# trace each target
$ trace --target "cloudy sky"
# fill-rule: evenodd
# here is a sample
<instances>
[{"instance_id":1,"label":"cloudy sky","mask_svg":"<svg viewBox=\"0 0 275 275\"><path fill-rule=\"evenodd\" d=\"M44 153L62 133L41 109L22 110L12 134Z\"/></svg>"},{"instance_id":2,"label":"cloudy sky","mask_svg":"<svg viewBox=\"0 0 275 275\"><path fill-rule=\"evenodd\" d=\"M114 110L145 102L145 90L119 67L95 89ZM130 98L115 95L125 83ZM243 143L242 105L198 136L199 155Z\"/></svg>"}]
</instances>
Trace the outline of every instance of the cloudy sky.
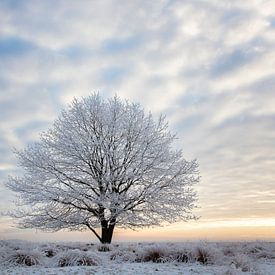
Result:
<instances>
[{"instance_id":1,"label":"cloudy sky","mask_svg":"<svg viewBox=\"0 0 275 275\"><path fill-rule=\"evenodd\" d=\"M275 239L275 41L275 1L253 0L246 1L220 0L175 1L171 0L149 1L11 1L2 0L0 4L0 211L11 209L14 195L3 186L9 175L18 173L12 147L22 148L39 137L40 132L46 130L64 107L75 97L87 96L92 92L98 92L105 98L115 95L140 103L155 114L166 114L170 127L179 137L178 144L187 159L197 158L200 165L201 181L197 187L200 207L195 211L201 217L200 221L172 225L168 227L136 232L118 231L116 235L117 240L156 239L185 239L192 238L215 239ZM33 238L33 230L19 230L13 227L10 218L2 216L0 220L0 238ZM36 239L91 239L91 233L69 233L55 234L35 233Z\"/></svg>"}]
</instances>

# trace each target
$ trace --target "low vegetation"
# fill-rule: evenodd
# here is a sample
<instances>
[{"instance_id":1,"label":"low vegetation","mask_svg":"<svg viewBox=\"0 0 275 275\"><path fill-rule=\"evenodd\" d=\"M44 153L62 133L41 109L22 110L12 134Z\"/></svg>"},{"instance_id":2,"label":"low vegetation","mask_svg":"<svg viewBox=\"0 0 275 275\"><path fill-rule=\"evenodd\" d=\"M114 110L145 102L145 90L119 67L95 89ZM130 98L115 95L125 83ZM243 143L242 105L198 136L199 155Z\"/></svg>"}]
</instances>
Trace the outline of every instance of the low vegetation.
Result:
<instances>
[{"instance_id":1,"label":"low vegetation","mask_svg":"<svg viewBox=\"0 0 275 275\"><path fill-rule=\"evenodd\" d=\"M222 266L228 269L225 274L234 274L233 270L243 273L258 273L257 263L271 263L275 264L275 243L262 242L248 243L208 243L204 242L190 243L125 243L110 245L97 245L80 243L58 244L54 243L40 244L21 241L0 241L0 268L23 267L28 268L39 267L58 268L80 266L94 266L95 268L105 264L134 263L150 263L160 265L164 263L168 263L176 265L190 265L194 264L201 267L218 266Z\"/></svg>"}]
</instances>

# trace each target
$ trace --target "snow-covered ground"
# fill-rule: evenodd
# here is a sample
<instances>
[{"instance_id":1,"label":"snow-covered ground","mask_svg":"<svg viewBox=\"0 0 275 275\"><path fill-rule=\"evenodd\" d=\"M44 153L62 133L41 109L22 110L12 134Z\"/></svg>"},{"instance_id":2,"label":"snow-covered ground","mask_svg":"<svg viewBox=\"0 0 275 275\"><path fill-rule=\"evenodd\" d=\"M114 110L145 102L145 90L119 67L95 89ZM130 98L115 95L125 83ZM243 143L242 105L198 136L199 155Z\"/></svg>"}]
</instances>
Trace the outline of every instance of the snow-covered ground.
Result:
<instances>
[{"instance_id":1,"label":"snow-covered ground","mask_svg":"<svg viewBox=\"0 0 275 275\"><path fill-rule=\"evenodd\" d=\"M237 274L262 274L264 275L275 274L275 243L262 242L238 243L216 243L198 242L176 243L118 243L107 246L103 246L99 244L71 243L34 243L22 241L3 241L0 241L0 274L86 274L159 274L226 274L230 275Z\"/></svg>"}]
</instances>

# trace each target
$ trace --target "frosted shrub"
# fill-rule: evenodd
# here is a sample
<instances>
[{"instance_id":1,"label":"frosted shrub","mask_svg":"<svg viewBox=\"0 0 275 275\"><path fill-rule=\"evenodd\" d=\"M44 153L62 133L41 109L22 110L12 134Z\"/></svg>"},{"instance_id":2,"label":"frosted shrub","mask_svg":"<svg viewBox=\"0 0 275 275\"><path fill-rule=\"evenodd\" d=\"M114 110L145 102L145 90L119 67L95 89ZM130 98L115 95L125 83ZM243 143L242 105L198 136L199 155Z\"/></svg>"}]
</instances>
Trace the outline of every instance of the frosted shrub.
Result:
<instances>
[{"instance_id":1,"label":"frosted shrub","mask_svg":"<svg viewBox=\"0 0 275 275\"><path fill-rule=\"evenodd\" d=\"M162 252L158 250L149 250L151 251L146 251L148 252L144 255L143 260L144 262L153 261L151 262L156 262L158 263L163 261L163 256L164 256Z\"/></svg>"},{"instance_id":2,"label":"frosted shrub","mask_svg":"<svg viewBox=\"0 0 275 275\"><path fill-rule=\"evenodd\" d=\"M254 267L251 261L248 256L247 256L243 254L237 254L233 259L231 266L233 266L239 269L243 272L249 272L254 270Z\"/></svg>"},{"instance_id":3,"label":"frosted shrub","mask_svg":"<svg viewBox=\"0 0 275 275\"><path fill-rule=\"evenodd\" d=\"M216 264L219 262L223 262L224 258L223 252L219 250L215 247L209 244L207 245L201 245L197 247L193 250L193 256L196 261L200 263L205 265L210 264Z\"/></svg>"},{"instance_id":4,"label":"frosted shrub","mask_svg":"<svg viewBox=\"0 0 275 275\"><path fill-rule=\"evenodd\" d=\"M58 254L59 252L66 251L71 248L67 248L64 246L59 245L61 244L48 243L47 244L43 244L37 247L36 249L40 251L43 256L47 258L51 258Z\"/></svg>"},{"instance_id":5,"label":"frosted shrub","mask_svg":"<svg viewBox=\"0 0 275 275\"><path fill-rule=\"evenodd\" d=\"M254 256L260 253L265 250L263 246L259 243L248 243L244 245L243 249L242 249L245 254L249 255Z\"/></svg>"},{"instance_id":6,"label":"frosted shrub","mask_svg":"<svg viewBox=\"0 0 275 275\"><path fill-rule=\"evenodd\" d=\"M256 259L261 259L259 258L268 259L275 259L275 247L273 247L273 244L269 243L263 243L257 242L259 243L254 243L246 245L245 250L248 255Z\"/></svg>"},{"instance_id":7,"label":"frosted shrub","mask_svg":"<svg viewBox=\"0 0 275 275\"><path fill-rule=\"evenodd\" d=\"M54 257L55 265L59 267L72 266L93 266L98 265L99 261L97 257L94 254L85 252L78 250L72 250L74 251L69 251L60 253L58 254Z\"/></svg>"},{"instance_id":8,"label":"frosted shrub","mask_svg":"<svg viewBox=\"0 0 275 275\"><path fill-rule=\"evenodd\" d=\"M210 263L211 259L211 255L210 254L207 250L207 249L200 247L196 249L196 254L195 256L197 261L203 264L207 264Z\"/></svg>"},{"instance_id":9,"label":"frosted shrub","mask_svg":"<svg viewBox=\"0 0 275 275\"><path fill-rule=\"evenodd\" d=\"M163 249L159 247L150 247L148 248L144 248L144 251L140 252L138 252L136 260L138 262L148 262L153 261L151 262L159 263L167 261L166 256L165 258L165 253Z\"/></svg>"},{"instance_id":10,"label":"frosted shrub","mask_svg":"<svg viewBox=\"0 0 275 275\"><path fill-rule=\"evenodd\" d=\"M45 256L49 258L50 258L56 255L57 253L57 251L52 249L46 249L44 252Z\"/></svg>"},{"instance_id":11,"label":"frosted shrub","mask_svg":"<svg viewBox=\"0 0 275 275\"><path fill-rule=\"evenodd\" d=\"M275 258L275 251L269 250L262 250L264 251L260 251L257 255L258 260L259 259L261 258L274 260Z\"/></svg>"},{"instance_id":12,"label":"frosted shrub","mask_svg":"<svg viewBox=\"0 0 275 275\"><path fill-rule=\"evenodd\" d=\"M137 253L136 255L135 250L116 250L112 252L110 256L110 260L114 260L120 262L133 262L137 261Z\"/></svg>"},{"instance_id":13,"label":"frosted shrub","mask_svg":"<svg viewBox=\"0 0 275 275\"><path fill-rule=\"evenodd\" d=\"M4 259L4 263L11 264L9 265L14 265L31 266L40 264L41 259L41 255L38 254L38 253L20 250L17 250L9 255Z\"/></svg>"},{"instance_id":14,"label":"frosted shrub","mask_svg":"<svg viewBox=\"0 0 275 275\"><path fill-rule=\"evenodd\" d=\"M191 251L183 250L177 250L179 251L175 251L171 253L170 258L173 261L179 262L183 262L187 263L188 262L192 262L194 260L193 253L192 255Z\"/></svg>"}]
</instances>

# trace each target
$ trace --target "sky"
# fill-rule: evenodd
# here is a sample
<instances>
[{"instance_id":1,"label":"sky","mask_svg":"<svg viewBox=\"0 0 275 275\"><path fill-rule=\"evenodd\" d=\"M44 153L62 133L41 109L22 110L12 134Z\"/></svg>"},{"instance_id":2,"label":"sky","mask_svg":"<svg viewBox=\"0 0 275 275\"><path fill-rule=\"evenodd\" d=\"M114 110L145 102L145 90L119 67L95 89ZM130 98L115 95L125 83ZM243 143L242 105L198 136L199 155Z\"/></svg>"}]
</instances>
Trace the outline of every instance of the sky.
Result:
<instances>
[{"instance_id":1,"label":"sky","mask_svg":"<svg viewBox=\"0 0 275 275\"><path fill-rule=\"evenodd\" d=\"M58 115L75 97L79 98L97 91L104 99L116 94L121 98L140 103L155 115L166 114L171 130L178 135L177 145L187 160L197 158L200 166L201 181L196 187L199 200L195 213L201 218L197 221L178 223L163 227L136 231L116 230L115 239L119 241L128 240L178 240L200 239L209 240L275 240L275 29L275 1L248 0L244 1L197 0L123 1L77 1L67 0L31 1L1 0L0 5L0 213L14 208L15 195L4 186L9 175L15 175L19 172L12 148L23 148L28 144L39 139L39 133L48 129ZM43 233L33 230L16 229L11 218L3 215L0 219L0 239L73 240L94 240L90 232L73 232Z\"/></svg>"}]
</instances>

